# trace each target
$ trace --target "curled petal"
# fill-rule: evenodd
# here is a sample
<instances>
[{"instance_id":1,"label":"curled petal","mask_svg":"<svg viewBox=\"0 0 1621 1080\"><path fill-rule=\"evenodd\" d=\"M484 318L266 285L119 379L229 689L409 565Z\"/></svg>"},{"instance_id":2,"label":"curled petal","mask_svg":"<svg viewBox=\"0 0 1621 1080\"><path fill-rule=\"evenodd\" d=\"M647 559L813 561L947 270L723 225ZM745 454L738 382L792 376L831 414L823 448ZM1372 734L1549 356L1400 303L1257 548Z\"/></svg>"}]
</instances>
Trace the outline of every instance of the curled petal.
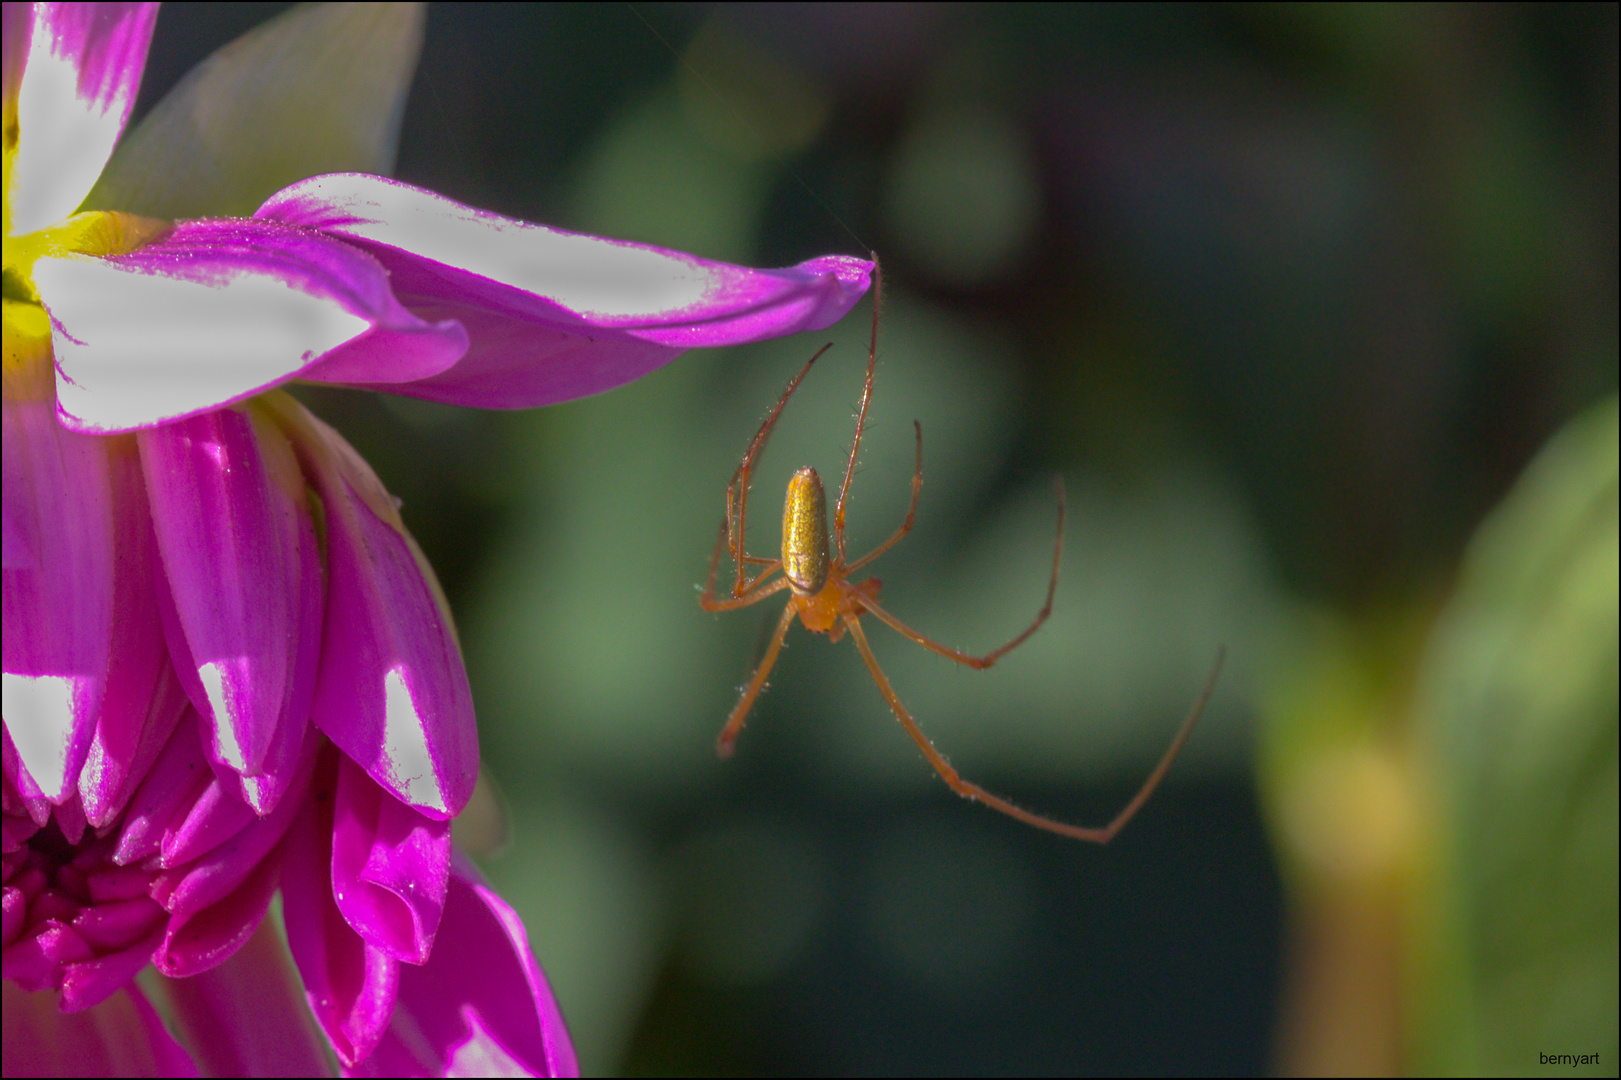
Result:
<instances>
[{"instance_id":1,"label":"curled petal","mask_svg":"<svg viewBox=\"0 0 1621 1080\"><path fill-rule=\"evenodd\" d=\"M430 954L444 904L451 854L450 821L432 819L398 801L345 756L339 767L333 834L332 883L337 905L349 924L370 944L406 963L422 964Z\"/></svg>"},{"instance_id":2,"label":"curled petal","mask_svg":"<svg viewBox=\"0 0 1621 1080\"><path fill-rule=\"evenodd\" d=\"M269 815L251 821L227 843L218 845L194 863L172 871L162 871L152 880L151 895L171 913L168 931L153 960L159 971L172 977L188 975L220 963L243 945L257 926L277 885L283 854L283 840L307 796L321 739L308 728L290 792Z\"/></svg>"},{"instance_id":3,"label":"curled petal","mask_svg":"<svg viewBox=\"0 0 1621 1080\"><path fill-rule=\"evenodd\" d=\"M652 247L571 233L471 209L428 191L371 175L336 174L298 182L269 199L255 216L315 228L361 245L387 267L399 299L424 319L455 320L466 326L473 344L454 368L407 384L381 365L367 374L354 366L340 374L315 367L305 377L374 387L457 404L505 408L544 405L613 388L645 374L690 348L739 344L828 326L842 317L866 292L872 263L856 258L826 257L781 270L755 270Z\"/></svg>"},{"instance_id":4,"label":"curled petal","mask_svg":"<svg viewBox=\"0 0 1621 1080\"><path fill-rule=\"evenodd\" d=\"M226 960L245 944L262 921L277 885L281 862L279 850L273 852L257 850L252 858L232 860L232 865L219 869L231 871L229 877L236 877L233 888L204 905L200 900L193 905L196 911L175 911L152 961L158 971L171 977L186 977L209 969ZM228 880L227 873L220 873L218 881ZM205 888L215 885L217 881L208 881ZM244 871L238 878L235 871Z\"/></svg>"},{"instance_id":5,"label":"curled petal","mask_svg":"<svg viewBox=\"0 0 1621 1080\"><path fill-rule=\"evenodd\" d=\"M65 426L97 434L140 429L231 404L279 384L323 359L334 372L391 364L407 382L443 371L466 351L466 332L454 321L430 325L403 308L391 293L385 268L357 248L311 231L264 221L221 219L178 222L166 235L132 252L107 257L49 256L35 263L33 282L51 315L59 410Z\"/></svg>"},{"instance_id":6,"label":"curled petal","mask_svg":"<svg viewBox=\"0 0 1621 1080\"><path fill-rule=\"evenodd\" d=\"M306 474L321 498L326 526L328 587L319 669L310 717L314 724L378 783L408 805L440 820L455 816L470 798L478 770L478 745L471 693L449 612L434 575L407 532L392 501L368 465L333 431L284 394L263 399L290 435Z\"/></svg>"},{"instance_id":7,"label":"curled petal","mask_svg":"<svg viewBox=\"0 0 1621 1080\"><path fill-rule=\"evenodd\" d=\"M149 928L145 935L119 951L98 954L92 960L64 965L61 978L61 1008L68 1012L78 1011L99 1004L120 988L133 981L137 973L149 963L164 934L161 908L144 898L125 902L125 907L142 909L139 914L148 914Z\"/></svg>"},{"instance_id":8,"label":"curled petal","mask_svg":"<svg viewBox=\"0 0 1621 1080\"><path fill-rule=\"evenodd\" d=\"M394 1021L373 1054L351 1076L522 1075L554 1077L579 1075L579 1067L563 1017L530 948L520 919L484 882L476 870L459 854L453 862L450 889L439 939L427 965L402 968Z\"/></svg>"},{"instance_id":9,"label":"curled petal","mask_svg":"<svg viewBox=\"0 0 1621 1080\"><path fill-rule=\"evenodd\" d=\"M19 140L5 200L11 236L30 232L66 217L88 194L113 151L136 97L156 18L157 4L77 3L8 4L5 28L5 86L8 110L15 91Z\"/></svg>"},{"instance_id":10,"label":"curled petal","mask_svg":"<svg viewBox=\"0 0 1621 1080\"><path fill-rule=\"evenodd\" d=\"M313 663L320 632L321 580L317 542L296 462L284 436L270 423L256 423L248 409L224 409L140 433L141 453L157 537L180 636L171 650L197 706L212 722L212 756L240 773L257 775L288 766L291 753L272 754L280 726L284 748L296 753L313 684Z\"/></svg>"},{"instance_id":11,"label":"curled petal","mask_svg":"<svg viewBox=\"0 0 1621 1080\"><path fill-rule=\"evenodd\" d=\"M311 793L288 836L282 880L283 910L289 948L302 978L308 1004L341 1061L348 1068L370 1055L388 1026L394 1010L401 964L366 941L345 920L335 901L331 874L333 818L339 754L324 752Z\"/></svg>"}]
</instances>

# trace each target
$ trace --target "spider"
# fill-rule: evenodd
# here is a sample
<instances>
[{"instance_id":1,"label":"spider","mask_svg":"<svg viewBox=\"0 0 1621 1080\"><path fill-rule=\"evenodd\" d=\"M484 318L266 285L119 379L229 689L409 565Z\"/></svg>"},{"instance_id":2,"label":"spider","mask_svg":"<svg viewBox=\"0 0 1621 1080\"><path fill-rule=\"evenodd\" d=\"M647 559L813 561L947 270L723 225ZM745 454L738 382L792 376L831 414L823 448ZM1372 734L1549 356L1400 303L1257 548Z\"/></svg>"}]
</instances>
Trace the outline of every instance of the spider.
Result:
<instances>
[{"instance_id":1,"label":"spider","mask_svg":"<svg viewBox=\"0 0 1621 1080\"><path fill-rule=\"evenodd\" d=\"M788 481L783 520L781 557L769 559L744 553L746 508L753 472L777 420L812 366L832 345L824 345L793 378L753 438L726 490L726 507L700 603L705 611L722 612L750 606L786 589L791 594L761 660L717 739L719 757L729 759L745 720L764 687L796 615L808 631L826 634L835 643L848 631L879 690L903 728L951 790L1031 826L1100 845L1112 839L1148 799L1187 740L1212 693L1224 656L1222 648L1195 704L1164 755L1131 800L1106 827L1075 826L1027 811L962 777L938 751L906 710L873 654L860 619L867 613L930 651L973 669L986 669L1032 635L1051 614L1061 558L1065 503L1062 479L1055 476L1058 518L1051 572L1045 602L1029 626L1004 645L980 657L946 646L905 625L877 602L881 583L876 577L854 582L849 579L900 541L913 528L922 482L922 425L915 420L916 458L909 508L900 527L873 550L852 561L845 551L845 509L873 386L882 277L875 263L873 326L868 365L853 440L833 516L834 553L830 553L824 487L814 468L799 468ZM736 563L736 577L729 597L717 598L713 591L722 548ZM760 568L751 578L747 567Z\"/></svg>"}]
</instances>

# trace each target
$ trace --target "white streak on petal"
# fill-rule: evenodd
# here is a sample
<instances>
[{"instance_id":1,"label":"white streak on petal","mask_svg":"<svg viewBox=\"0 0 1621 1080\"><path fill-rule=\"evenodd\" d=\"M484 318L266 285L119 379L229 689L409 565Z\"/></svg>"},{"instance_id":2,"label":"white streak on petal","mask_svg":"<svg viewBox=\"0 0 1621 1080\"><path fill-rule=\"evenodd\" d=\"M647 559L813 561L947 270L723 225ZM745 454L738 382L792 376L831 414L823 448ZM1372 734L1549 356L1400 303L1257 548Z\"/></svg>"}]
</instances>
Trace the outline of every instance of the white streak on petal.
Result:
<instances>
[{"instance_id":1,"label":"white streak on petal","mask_svg":"<svg viewBox=\"0 0 1621 1080\"><path fill-rule=\"evenodd\" d=\"M81 99L77 57L56 53L57 41L46 25L35 28L18 99L19 148L12 192L8 192L14 236L30 232L65 218L90 192L119 137L128 108L127 93L98 107L96 102Z\"/></svg>"},{"instance_id":2,"label":"white streak on petal","mask_svg":"<svg viewBox=\"0 0 1621 1080\"><path fill-rule=\"evenodd\" d=\"M331 299L314 296L261 273L224 273L208 284L129 270L96 258L40 259L34 281L52 316L60 410L78 419L78 429L89 432L127 429L172 420L239 400L290 376L336 346L368 330L368 321Z\"/></svg>"},{"instance_id":3,"label":"white streak on petal","mask_svg":"<svg viewBox=\"0 0 1621 1080\"><path fill-rule=\"evenodd\" d=\"M447 814L448 810L434 773L425 735L426 725L419 713L406 682L404 670L397 666L390 669L385 678L385 723L384 748L399 790L402 786L411 805L431 808Z\"/></svg>"},{"instance_id":4,"label":"white streak on petal","mask_svg":"<svg viewBox=\"0 0 1621 1080\"><path fill-rule=\"evenodd\" d=\"M241 772L246 770L245 755L237 737L237 726L233 721L232 701L239 696L238 689L241 679L240 663L207 662L198 667L198 675L207 696L214 717L215 749L223 763Z\"/></svg>"},{"instance_id":5,"label":"white streak on petal","mask_svg":"<svg viewBox=\"0 0 1621 1080\"><path fill-rule=\"evenodd\" d=\"M732 284L730 277L748 277L749 271L705 261L689 255L523 223L461 205L429 191L371 177L334 176L303 181L292 189L300 198L325 197L332 203L334 220L314 222L337 235L350 235L398 247L415 255L544 297L575 313L604 323L667 321L711 303Z\"/></svg>"},{"instance_id":6,"label":"white streak on petal","mask_svg":"<svg viewBox=\"0 0 1621 1080\"><path fill-rule=\"evenodd\" d=\"M22 762L43 792L55 792L63 788L70 729L74 718L74 704L84 679L68 676L33 676L5 673L0 681L0 702L6 726Z\"/></svg>"}]
</instances>

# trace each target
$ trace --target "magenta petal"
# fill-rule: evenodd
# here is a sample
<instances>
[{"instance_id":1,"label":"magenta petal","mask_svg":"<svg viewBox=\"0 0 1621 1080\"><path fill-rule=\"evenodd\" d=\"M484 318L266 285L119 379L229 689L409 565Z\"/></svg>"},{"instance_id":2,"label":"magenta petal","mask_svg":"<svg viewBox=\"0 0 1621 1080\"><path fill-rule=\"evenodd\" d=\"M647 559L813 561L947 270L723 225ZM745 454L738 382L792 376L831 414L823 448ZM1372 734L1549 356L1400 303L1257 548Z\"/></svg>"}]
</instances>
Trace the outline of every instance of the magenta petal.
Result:
<instances>
[{"instance_id":1,"label":"magenta petal","mask_svg":"<svg viewBox=\"0 0 1621 1080\"><path fill-rule=\"evenodd\" d=\"M99 827L111 822L119 813L184 712L186 701L165 651L163 626L158 614L157 583L161 580L139 458L132 440L123 440L111 456L115 530L114 603L108 681L98 722L79 781L79 792L90 824Z\"/></svg>"},{"instance_id":2,"label":"magenta petal","mask_svg":"<svg viewBox=\"0 0 1621 1080\"><path fill-rule=\"evenodd\" d=\"M433 819L405 805L377 785L361 768L344 756L339 768L333 831L332 885L337 904L346 921L370 944L406 963L421 964L429 957L443 908L451 855L450 821Z\"/></svg>"},{"instance_id":3,"label":"magenta petal","mask_svg":"<svg viewBox=\"0 0 1621 1080\"><path fill-rule=\"evenodd\" d=\"M212 778L200 735L201 719L188 704L183 710L182 718L147 770L129 801L126 815L119 832L113 860L121 865L130 865L157 853L172 822L183 817Z\"/></svg>"},{"instance_id":4,"label":"magenta petal","mask_svg":"<svg viewBox=\"0 0 1621 1080\"><path fill-rule=\"evenodd\" d=\"M196 1077L197 1066L166 1028L135 982L131 981L92 1009L71 1013L59 1011L55 992L27 993L8 982L3 989L4 1040L0 1061L5 1076L111 1076Z\"/></svg>"},{"instance_id":5,"label":"magenta petal","mask_svg":"<svg viewBox=\"0 0 1621 1080\"><path fill-rule=\"evenodd\" d=\"M162 918L156 918L152 928L144 937L125 948L114 952L102 953L87 961L65 965L61 979L61 1007L65 1012L79 1011L99 1004L120 988L132 982L138 972L149 963L165 932ZM149 901L144 902L161 917L163 911ZM141 902L132 900L131 907Z\"/></svg>"},{"instance_id":6,"label":"magenta petal","mask_svg":"<svg viewBox=\"0 0 1621 1080\"><path fill-rule=\"evenodd\" d=\"M168 234L133 252L119 256L43 258L35 264L34 283L52 318L58 405L64 425L93 434L137 430L234 403L290 379L320 361L343 378L357 364L366 371L388 366L405 382L444 371L466 351L466 332L453 321L430 326L395 300L384 267L361 250L313 231L267 221L212 219L178 222Z\"/></svg>"},{"instance_id":7,"label":"magenta petal","mask_svg":"<svg viewBox=\"0 0 1621 1080\"><path fill-rule=\"evenodd\" d=\"M826 327L841 318L862 296L870 283L870 261L832 256L781 270L754 270L643 245L570 233L467 208L432 192L364 174L334 174L294 183L267 201L255 216L319 229L361 245L387 267L399 300L424 319L457 320L467 327L472 343L467 356L451 369L408 385L380 367L367 378L352 370L339 379L313 369L308 377L385 386L400 393L471 406L513 408L547 404L613 388L650 371L690 348L737 344Z\"/></svg>"},{"instance_id":8,"label":"magenta petal","mask_svg":"<svg viewBox=\"0 0 1621 1080\"><path fill-rule=\"evenodd\" d=\"M304 710L313 683L300 660L304 643L318 636L321 580L317 543L291 449L274 425L254 423L248 411L228 408L139 434L156 534L185 646L204 699L193 702L212 720L212 754L241 774L265 773L279 724L291 726L282 736L296 743L302 733Z\"/></svg>"},{"instance_id":9,"label":"magenta petal","mask_svg":"<svg viewBox=\"0 0 1621 1080\"><path fill-rule=\"evenodd\" d=\"M212 774L189 805L183 818L171 822L165 830L161 843L159 866L176 867L190 862L235 836L249 825L259 820L251 807L230 786L222 782L217 774Z\"/></svg>"},{"instance_id":10,"label":"magenta petal","mask_svg":"<svg viewBox=\"0 0 1621 1080\"><path fill-rule=\"evenodd\" d=\"M163 940L152 957L152 966L171 978L185 978L223 962L244 946L263 920L280 875L280 847L222 866L215 880L205 881L198 894L215 892L211 888L223 881L236 886L205 904L189 893L171 919ZM232 873L239 868L246 872L239 877Z\"/></svg>"},{"instance_id":11,"label":"magenta petal","mask_svg":"<svg viewBox=\"0 0 1621 1080\"><path fill-rule=\"evenodd\" d=\"M269 816L252 821L227 843L217 846L189 866L157 874L150 892L170 913L169 931L153 960L159 971L172 977L188 975L220 963L244 943L259 923L278 882L286 834L306 799L322 739L309 728L290 792Z\"/></svg>"},{"instance_id":12,"label":"magenta petal","mask_svg":"<svg viewBox=\"0 0 1621 1080\"><path fill-rule=\"evenodd\" d=\"M321 497L326 527L328 587L320 663L310 720L374 779L405 803L439 820L455 816L470 798L478 770L478 742L470 689L459 649L436 579L405 529L389 496L365 462L333 431L288 398L266 398L298 448L305 472Z\"/></svg>"},{"instance_id":13,"label":"magenta petal","mask_svg":"<svg viewBox=\"0 0 1621 1080\"><path fill-rule=\"evenodd\" d=\"M426 966L402 968L393 1024L370 1058L348 1074L362 1076L522 1075L551 1077L579 1075L579 1067L564 1020L542 972L532 954L520 919L482 880L475 869L459 855L454 859L449 893L439 939Z\"/></svg>"},{"instance_id":14,"label":"magenta petal","mask_svg":"<svg viewBox=\"0 0 1621 1080\"><path fill-rule=\"evenodd\" d=\"M283 912L289 948L302 977L310 1009L345 1067L367 1058L386 1030L394 1010L401 964L369 944L349 926L335 902L331 877L332 806L336 790L337 755L328 750L310 796L287 838L282 880Z\"/></svg>"},{"instance_id":15,"label":"magenta petal","mask_svg":"<svg viewBox=\"0 0 1621 1080\"><path fill-rule=\"evenodd\" d=\"M8 361L3 412L4 499L8 516L32 563L3 569L3 706L5 719L23 770L15 777L20 794L60 802L73 790L93 735L106 684L114 595L113 505L108 441L67 432L56 422L48 386L14 386L23 379Z\"/></svg>"},{"instance_id":16,"label":"magenta petal","mask_svg":"<svg viewBox=\"0 0 1621 1080\"><path fill-rule=\"evenodd\" d=\"M136 98L157 14L157 4L73 3L42 3L33 5L7 4L5 26L5 85L8 98L16 87L18 146L11 191L5 192L14 235L34 231L68 216L88 194L111 154Z\"/></svg>"}]
</instances>

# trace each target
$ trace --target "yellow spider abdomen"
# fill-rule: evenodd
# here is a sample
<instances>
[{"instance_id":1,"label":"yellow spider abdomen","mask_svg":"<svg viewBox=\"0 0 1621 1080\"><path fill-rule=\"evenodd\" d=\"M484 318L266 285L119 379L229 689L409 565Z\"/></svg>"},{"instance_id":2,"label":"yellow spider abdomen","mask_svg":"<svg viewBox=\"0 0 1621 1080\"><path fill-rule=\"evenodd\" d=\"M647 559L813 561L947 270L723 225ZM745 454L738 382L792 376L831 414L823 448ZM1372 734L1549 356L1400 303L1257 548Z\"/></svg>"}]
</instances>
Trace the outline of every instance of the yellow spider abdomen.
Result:
<instances>
[{"instance_id":1,"label":"yellow spider abdomen","mask_svg":"<svg viewBox=\"0 0 1621 1080\"><path fill-rule=\"evenodd\" d=\"M799 596L812 596L821 591L827 579L830 561L825 493L821 482L814 468L807 466L795 472L787 485L782 530L782 565L792 591Z\"/></svg>"}]
</instances>

